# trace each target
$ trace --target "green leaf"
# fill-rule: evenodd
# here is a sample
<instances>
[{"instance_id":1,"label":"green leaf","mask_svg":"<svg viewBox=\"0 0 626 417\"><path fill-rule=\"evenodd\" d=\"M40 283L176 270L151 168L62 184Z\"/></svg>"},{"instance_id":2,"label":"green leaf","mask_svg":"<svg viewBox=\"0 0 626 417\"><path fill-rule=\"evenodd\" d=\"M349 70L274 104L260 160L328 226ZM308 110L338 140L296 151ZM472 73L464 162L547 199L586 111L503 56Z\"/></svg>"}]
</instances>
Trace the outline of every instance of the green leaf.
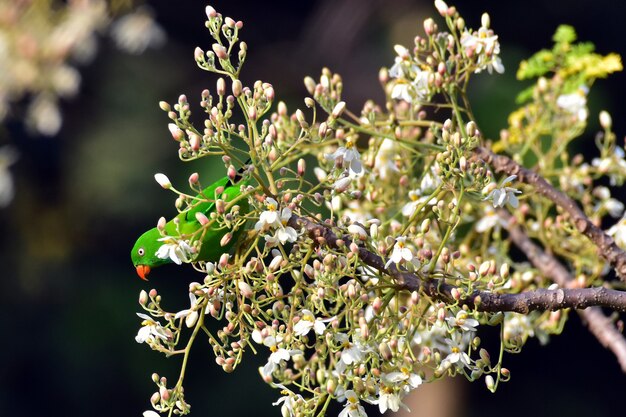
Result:
<instances>
[{"instance_id":1,"label":"green leaf","mask_svg":"<svg viewBox=\"0 0 626 417\"><path fill-rule=\"evenodd\" d=\"M573 27L569 25L560 25L553 36L553 41L558 44L563 43L569 44L575 41L577 37L576 33Z\"/></svg>"},{"instance_id":2,"label":"green leaf","mask_svg":"<svg viewBox=\"0 0 626 417\"><path fill-rule=\"evenodd\" d=\"M531 100L533 96L534 85L523 90L519 93L518 94L515 100L517 104L522 104L526 102Z\"/></svg>"}]
</instances>

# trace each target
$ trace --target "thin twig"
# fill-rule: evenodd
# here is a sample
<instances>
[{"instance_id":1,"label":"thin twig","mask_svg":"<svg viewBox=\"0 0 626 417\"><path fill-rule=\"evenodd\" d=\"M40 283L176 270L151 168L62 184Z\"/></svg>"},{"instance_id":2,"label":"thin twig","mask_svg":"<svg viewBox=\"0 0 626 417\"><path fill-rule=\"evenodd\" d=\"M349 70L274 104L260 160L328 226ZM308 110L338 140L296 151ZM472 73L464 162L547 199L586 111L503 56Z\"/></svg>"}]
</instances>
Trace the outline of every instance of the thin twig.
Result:
<instances>
[{"instance_id":1,"label":"thin twig","mask_svg":"<svg viewBox=\"0 0 626 417\"><path fill-rule=\"evenodd\" d=\"M600 255L608 261L622 281L626 282L626 252L619 247L612 238L590 220L579 207L576 202L554 187L550 183L537 173L522 166L507 156L496 154L484 147L478 147L473 150L475 159L479 159L492 166L496 171L505 173L509 175L516 175L518 180L534 187L536 191L550 200L569 214L572 222L578 231L586 236L598 247Z\"/></svg>"},{"instance_id":2,"label":"thin twig","mask_svg":"<svg viewBox=\"0 0 626 417\"><path fill-rule=\"evenodd\" d=\"M526 314L532 310L553 311L568 308L582 309L591 306L601 306L620 311L626 311L626 292L609 289L603 287L593 288L562 288L554 290L541 289L515 294L499 294L486 291L476 291L457 300L453 294L458 288L440 279L432 277L422 277L416 274L400 270L393 264L387 269L384 259L360 246L358 255L362 262L395 279L397 284L397 288L412 291L423 291L432 298L452 303L457 302L462 305L467 305L480 311L493 312L501 312L508 311ZM311 219L293 215L289 220L288 225L297 229L304 228L306 234L320 245L327 245L333 248L339 248L337 241L341 239L332 231L330 226L323 225ZM344 242L350 239L346 238Z\"/></svg>"},{"instance_id":3,"label":"thin twig","mask_svg":"<svg viewBox=\"0 0 626 417\"><path fill-rule=\"evenodd\" d=\"M520 226L515 223L515 218L503 209L497 214L505 220L510 238L517 247L524 252L532 264L545 276L564 288L570 286L574 281L572 276L567 270L556 258L545 252L526 235ZM612 351L620 364L622 371L626 373L626 340L610 318L605 316L600 307L591 307L584 310L579 310L578 313L589 330L604 347Z\"/></svg>"}]
</instances>

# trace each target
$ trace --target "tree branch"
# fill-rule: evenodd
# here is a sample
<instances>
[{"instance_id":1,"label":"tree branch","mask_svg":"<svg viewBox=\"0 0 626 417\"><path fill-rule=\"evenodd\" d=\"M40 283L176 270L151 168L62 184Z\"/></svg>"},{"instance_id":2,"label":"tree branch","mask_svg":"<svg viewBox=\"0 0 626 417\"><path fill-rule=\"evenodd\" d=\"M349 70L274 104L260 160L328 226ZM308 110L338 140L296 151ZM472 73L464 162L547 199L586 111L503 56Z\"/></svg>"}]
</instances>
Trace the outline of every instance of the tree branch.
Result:
<instances>
[{"instance_id":1,"label":"tree branch","mask_svg":"<svg viewBox=\"0 0 626 417\"><path fill-rule=\"evenodd\" d=\"M537 173L522 166L507 156L496 154L484 147L478 147L473 150L475 158L479 159L492 166L496 171L505 173L509 175L516 175L518 180L530 185L538 192L553 202L567 212L578 231L588 237L598 248L601 256L606 259L615 270L618 276L622 281L626 282L626 252L617 246L613 238L608 235L591 221L578 206L576 202L555 188Z\"/></svg>"},{"instance_id":2,"label":"tree branch","mask_svg":"<svg viewBox=\"0 0 626 417\"><path fill-rule=\"evenodd\" d=\"M484 291L476 291L457 300L453 295L453 291L458 288L438 278L426 277L400 270L394 264L386 269L384 259L363 247L359 247L358 257L366 264L395 279L397 283L397 288L412 291L422 290L432 298L452 303L457 302L461 305L467 305L480 311L491 312L503 312L508 311L526 314L531 311L536 310L544 311L551 310L558 310L568 308L583 309L590 306L601 306L620 311L626 311L626 292L609 289L603 287L578 289L572 288L565 288L554 290L540 289L517 294L501 294ZM303 228L308 236L319 244L324 245L337 249L339 237L332 231L330 226L320 224L310 219L293 215L288 222L289 226L293 227L297 230ZM350 238L342 239L345 242L349 242Z\"/></svg>"},{"instance_id":3,"label":"tree branch","mask_svg":"<svg viewBox=\"0 0 626 417\"><path fill-rule=\"evenodd\" d=\"M563 265L554 257L546 253L537 245L530 240L519 225L515 224L515 218L504 210L500 210L498 214L505 219L510 238L517 247L524 252L532 264L546 276L562 287L569 287L574 281L571 275ZM622 371L626 373L626 340L610 318L606 317L600 307L591 307L584 310L579 310L578 313L589 330L604 347L612 351L620 364Z\"/></svg>"}]
</instances>

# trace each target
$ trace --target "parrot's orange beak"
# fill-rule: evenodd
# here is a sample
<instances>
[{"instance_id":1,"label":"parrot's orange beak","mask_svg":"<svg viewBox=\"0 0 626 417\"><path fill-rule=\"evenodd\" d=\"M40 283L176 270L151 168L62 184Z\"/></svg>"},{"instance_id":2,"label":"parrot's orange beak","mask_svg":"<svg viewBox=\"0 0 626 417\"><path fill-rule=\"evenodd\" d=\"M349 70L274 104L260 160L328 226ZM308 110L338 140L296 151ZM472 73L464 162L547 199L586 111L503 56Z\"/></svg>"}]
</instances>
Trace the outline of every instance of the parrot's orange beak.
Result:
<instances>
[{"instance_id":1,"label":"parrot's orange beak","mask_svg":"<svg viewBox=\"0 0 626 417\"><path fill-rule=\"evenodd\" d=\"M150 267L146 265L137 265L136 268L137 273L142 280L148 281L148 279L146 278L150 271Z\"/></svg>"}]
</instances>

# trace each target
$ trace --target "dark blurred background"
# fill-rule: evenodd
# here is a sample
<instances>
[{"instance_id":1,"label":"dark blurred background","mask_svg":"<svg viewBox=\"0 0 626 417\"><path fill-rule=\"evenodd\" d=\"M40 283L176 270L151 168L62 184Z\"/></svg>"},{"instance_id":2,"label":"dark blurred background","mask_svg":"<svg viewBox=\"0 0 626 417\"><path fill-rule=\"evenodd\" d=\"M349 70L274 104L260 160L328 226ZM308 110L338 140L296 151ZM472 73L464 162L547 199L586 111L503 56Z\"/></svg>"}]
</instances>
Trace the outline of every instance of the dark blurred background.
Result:
<instances>
[{"instance_id":1,"label":"dark blurred background","mask_svg":"<svg viewBox=\"0 0 626 417\"><path fill-rule=\"evenodd\" d=\"M191 171L214 179L221 164L211 159L185 165L177 160L177 147L167 129L168 118L158 107L158 100L173 102L183 92L196 104L203 88L214 89L216 77L197 68L192 58L195 45L209 50L211 42L205 27L204 1L148 1L170 38L162 48L138 56L126 55L104 41L95 60L81 71L83 78L80 95L62 105L64 124L56 138L28 135L19 119L8 122L2 139L17 146L21 158L11 169L17 185L13 203L0 212L0 271L3 287L0 293L0 320L2 333L0 377L0 416L138 416L149 407L149 398L155 388L149 377L155 371L175 382L181 359L177 357L168 359L133 340L139 326L137 298L141 289L157 288L164 296L172 312L187 307L187 283L200 278L191 268L164 267L151 275L149 284L137 278L128 253L136 237L160 217L173 215L173 197L154 183L153 174L162 171L183 185ZM343 75L347 104L357 111L368 97L383 102L376 76L380 67L393 64L393 44L412 45L413 35L422 33L422 20L437 13L430 1L343 0L254 2L221 0L211 3L220 13L245 22L242 38L249 44L249 56L243 74L244 82L259 79L273 84L278 97L286 101L291 110L303 106L305 74L317 77L324 66ZM512 372L512 380L491 395L481 383L470 384L460 379L419 401L411 401L416 415L424 415L424 410L455 404L453 415L461 417L518 416L616 416L625 414L609 404L623 399L626 381L614 357L585 330L575 314L561 337L555 337L547 347L531 339L520 356L506 355L505 364ZM575 26L581 40L594 42L600 53L616 52L626 56L625 31L626 8L622 2L607 0L502 2L504 1L455 1L469 26L478 28L482 11L490 12L493 29L500 35L505 75L477 76L471 91L479 124L489 137L497 135L523 86L514 77L519 61L542 47L550 47L551 35L561 22ZM280 410L271 404L279 395L261 382L255 369L267 359L251 355L234 375L225 375L214 362L207 343L201 340L193 351L185 388L194 416L279 415ZM626 76L622 73L596 83L590 95L590 117L586 137L592 145L600 109L610 110L619 138L626 130L622 105L626 92Z\"/></svg>"}]
</instances>

